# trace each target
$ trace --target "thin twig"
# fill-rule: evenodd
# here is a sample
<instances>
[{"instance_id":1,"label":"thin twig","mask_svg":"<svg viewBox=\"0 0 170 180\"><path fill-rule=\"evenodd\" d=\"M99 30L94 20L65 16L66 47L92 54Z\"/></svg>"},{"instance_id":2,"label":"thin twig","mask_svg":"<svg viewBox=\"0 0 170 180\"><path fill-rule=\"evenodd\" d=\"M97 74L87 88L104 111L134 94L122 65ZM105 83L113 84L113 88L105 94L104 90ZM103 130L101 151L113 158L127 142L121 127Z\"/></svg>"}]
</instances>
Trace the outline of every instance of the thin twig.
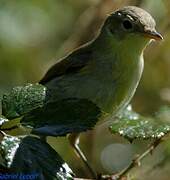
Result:
<instances>
[{"instance_id":1,"label":"thin twig","mask_svg":"<svg viewBox=\"0 0 170 180\"><path fill-rule=\"evenodd\" d=\"M103 175L102 178L105 179L109 179L116 180L120 179L136 166L140 166L140 164L141 160L142 160L149 154L151 154L154 149L162 142L162 138L160 139L155 140L153 143L152 142L148 149L145 151L140 155L139 155L133 159L131 163L124 169L118 173L116 174L110 175L112 176L107 175Z\"/></svg>"},{"instance_id":2,"label":"thin twig","mask_svg":"<svg viewBox=\"0 0 170 180\"><path fill-rule=\"evenodd\" d=\"M130 166L128 166L119 172L115 174L109 175L102 175L100 179L107 180L119 180L121 179L135 167L138 166L140 166L141 161L149 154L152 154L153 150L164 140L161 140L165 137L158 139L156 140L152 143L150 145L142 154L135 157L129 165ZM93 180L95 179L90 179L78 178L74 178L74 180Z\"/></svg>"}]
</instances>

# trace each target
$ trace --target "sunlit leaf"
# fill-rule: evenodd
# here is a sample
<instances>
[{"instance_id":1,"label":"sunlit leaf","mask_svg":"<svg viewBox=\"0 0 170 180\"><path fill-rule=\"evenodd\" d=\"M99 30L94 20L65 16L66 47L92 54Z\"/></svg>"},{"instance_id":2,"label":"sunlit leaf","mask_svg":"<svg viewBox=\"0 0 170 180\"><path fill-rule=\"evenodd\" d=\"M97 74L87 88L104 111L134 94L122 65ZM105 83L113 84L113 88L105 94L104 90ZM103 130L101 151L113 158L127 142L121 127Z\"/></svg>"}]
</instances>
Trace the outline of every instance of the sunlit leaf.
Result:
<instances>
[{"instance_id":1,"label":"sunlit leaf","mask_svg":"<svg viewBox=\"0 0 170 180\"><path fill-rule=\"evenodd\" d=\"M8 122L8 118L7 120L4 116L0 115L0 125L1 127L4 123Z\"/></svg>"},{"instance_id":2,"label":"sunlit leaf","mask_svg":"<svg viewBox=\"0 0 170 180\"><path fill-rule=\"evenodd\" d=\"M6 117L10 119L13 119L19 117L24 114L28 112L33 109L38 108L36 107L41 107L45 98L46 88L43 86L39 84L26 84L28 85L15 87L9 93L4 95L2 101L2 114Z\"/></svg>"},{"instance_id":3,"label":"sunlit leaf","mask_svg":"<svg viewBox=\"0 0 170 180\"><path fill-rule=\"evenodd\" d=\"M157 117L156 116L152 118L148 117L145 117L138 114L133 111L130 106L120 114L113 123L110 128L112 134L118 134L128 139L129 140L133 140L137 138L146 139L156 139L160 138L169 132L170 132L170 123L169 123L162 121Z\"/></svg>"},{"instance_id":4,"label":"sunlit leaf","mask_svg":"<svg viewBox=\"0 0 170 180\"><path fill-rule=\"evenodd\" d=\"M1 161L0 164L7 168L10 168L13 161L13 159L17 149L18 148L21 141L21 139L16 137L4 135L4 136L0 144L1 154L1 155L3 159L2 163Z\"/></svg>"}]
</instances>

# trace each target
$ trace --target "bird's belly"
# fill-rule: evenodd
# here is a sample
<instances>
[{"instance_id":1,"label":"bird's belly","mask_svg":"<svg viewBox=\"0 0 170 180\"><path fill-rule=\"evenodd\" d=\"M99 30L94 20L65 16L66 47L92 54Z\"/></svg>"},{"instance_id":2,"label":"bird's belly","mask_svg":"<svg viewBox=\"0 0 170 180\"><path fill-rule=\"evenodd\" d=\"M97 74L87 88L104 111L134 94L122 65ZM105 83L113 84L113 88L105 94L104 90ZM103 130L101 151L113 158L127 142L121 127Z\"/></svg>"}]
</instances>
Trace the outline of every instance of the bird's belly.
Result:
<instances>
[{"instance_id":1,"label":"bird's belly","mask_svg":"<svg viewBox=\"0 0 170 180\"><path fill-rule=\"evenodd\" d=\"M98 90L98 92L96 92L96 97L95 95L94 101L101 109L104 112L108 114L112 114L116 115L121 109L128 105L134 94L137 86L138 82L133 82L133 83L128 85L124 87L125 86L120 86L120 84L111 84L104 88L102 89L104 90Z\"/></svg>"},{"instance_id":2,"label":"bird's belly","mask_svg":"<svg viewBox=\"0 0 170 180\"><path fill-rule=\"evenodd\" d=\"M92 78L92 76L88 77L83 76L83 77L70 76L68 77L62 78L52 82L47 85L47 89L49 87L55 91L49 94L53 94L50 99L52 100L52 101L56 99L71 98L80 98L87 99L91 101L97 105L101 110L103 112L107 114L110 114L115 113L124 106L128 103L133 95L137 85L137 82L132 81L131 82L126 84L122 84L125 83L120 79L116 81L111 79L105 79L105 81L100 80L95 78ZM54 89L50 87L55 87Z\"/></svg>"}]
</instances>

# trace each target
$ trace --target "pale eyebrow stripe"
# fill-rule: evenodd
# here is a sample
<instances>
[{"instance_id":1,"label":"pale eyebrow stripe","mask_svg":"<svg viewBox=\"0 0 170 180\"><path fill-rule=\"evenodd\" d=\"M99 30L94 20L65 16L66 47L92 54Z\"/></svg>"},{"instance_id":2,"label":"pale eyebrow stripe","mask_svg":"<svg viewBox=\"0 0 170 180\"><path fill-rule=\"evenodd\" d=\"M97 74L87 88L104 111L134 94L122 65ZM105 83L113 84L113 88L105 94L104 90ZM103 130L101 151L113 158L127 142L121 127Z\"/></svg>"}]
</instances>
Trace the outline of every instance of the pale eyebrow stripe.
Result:
<instances>
[{"instance_id":1,"label":"pale eyebrow stripe","mask_svg":"<svg viewBox=\"0 0 170 180\"><path fill-rule=\"evenodd\" d=\"M134 21L134 17L133 19L130 15L126 15L126 18L127 16L130 20Z\"/></svg>"}]
</instances>

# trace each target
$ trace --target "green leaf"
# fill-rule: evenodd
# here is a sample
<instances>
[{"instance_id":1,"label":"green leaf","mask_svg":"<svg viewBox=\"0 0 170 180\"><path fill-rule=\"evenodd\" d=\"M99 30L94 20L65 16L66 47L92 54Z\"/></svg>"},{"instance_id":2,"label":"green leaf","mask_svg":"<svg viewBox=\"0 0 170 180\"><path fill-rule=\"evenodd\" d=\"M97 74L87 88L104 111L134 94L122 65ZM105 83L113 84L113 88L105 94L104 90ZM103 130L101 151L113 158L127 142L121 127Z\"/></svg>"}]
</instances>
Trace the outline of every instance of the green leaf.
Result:
<instances>
[{"instance_id":1,"label":"green leaf","mask_svg":"<svg viewBox=\"0 0 170 180\"><path fill-rule=\"evenodd\" d=\"M12 174L17 174L18 176L21 174L27 174L31 175L36 176L36 179L41 180L47 179L52 180L58 180L73 179L73 175L72 171L69 167L59 155L56 151L52 149L50 145L38 138L29 136L24 138L19 138L11 136L5 135L0 145L0 156L1 154L0 163L0 168L3 169L10 170L8 171Z\"/></svg>"},{"instance_id":2,"label":"green leaf","mask_svg":"<svg viewBox=\"0 0 170 180\"><path fill-rule=\"evenodd\" d=\"M142 116L136 113L132 110L130 106L121 113L120 114L113 123L110 127L110 129L111 133L116 134L118 134L131 141L137 138L144 139L156 139L160 138L166 134L170 132L170 123L162 121L163 120L159 117L158 119L158 115L153 118L147 117Z\"/></svg>"},{"instance_id":3,"label":"green leaf","mask_svg":"<svg viewBox=\"0 0 170 180\"><path fill-rule=\"evenodd\" d=\"M9 120L4 117L5 116L0 115L0 127L5 123L9 121Z\"/></svg>"},{"instance_id":4,"label":"green leaf","mask_svg":"<svg viewBox=\"0 0 170 180\"><path fill-rule=\"evenodd\" d=\"M21 116L35 108L40 107L43 105L46 93L46 89L43 85L37 84L26 84L28 85L15 87L7 94L3 95L2 104L2 113L5 117L9 119L13 119Z\"/></svg>"},{"instance_id":5,"label":"green leaf","mask_svg":"<svg viewBox=\"0 0 170 180\"><path fill-rule=\"evenodd\" d=\"M5 168L10 168L11 165L13 161L14 156L16 151L19 146L19 144L21 141L21 139L16 137L10 136L3 134L3 139L2 139L0 144L0 148L1 152L0 150L1 159L3 159L3 161L0 161L0 164Z\"/></svg>"}]
</instances>

